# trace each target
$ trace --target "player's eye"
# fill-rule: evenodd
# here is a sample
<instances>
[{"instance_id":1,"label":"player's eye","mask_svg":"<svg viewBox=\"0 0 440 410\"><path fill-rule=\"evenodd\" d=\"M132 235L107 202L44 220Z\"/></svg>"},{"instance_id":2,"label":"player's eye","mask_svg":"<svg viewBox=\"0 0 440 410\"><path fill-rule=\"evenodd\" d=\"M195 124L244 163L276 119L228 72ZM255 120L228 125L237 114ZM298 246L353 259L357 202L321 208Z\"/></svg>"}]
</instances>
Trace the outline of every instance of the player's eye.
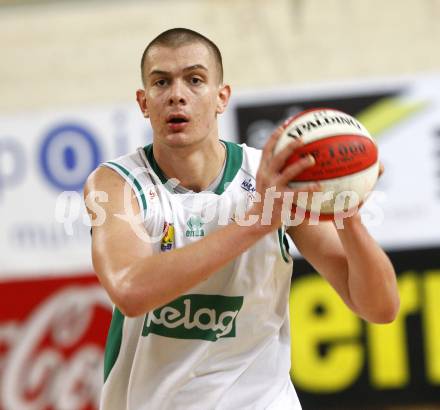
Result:
<instances>
[{"instance_id":1,"label":"player's eye","mask_svg":"<svg viewBox=\"0 0 440 410\"><path fill-rule=\"evenodd\" d=\"M202 79L200 77L196 77L194 76L190 78L190 81L192 85L198 85L202 83Z\"/></svg>"},{"instance_id":2,"label":"player's eye","mask_svg":"<svg viewBox=\"0 0 440 410\"><path fill-rule=\"evenodd\" d=\"M154 85L158 86L159 87L164 87L168 83L166 79L160 79L156 81L155 81Z\"/></svg>"}]
</instances>

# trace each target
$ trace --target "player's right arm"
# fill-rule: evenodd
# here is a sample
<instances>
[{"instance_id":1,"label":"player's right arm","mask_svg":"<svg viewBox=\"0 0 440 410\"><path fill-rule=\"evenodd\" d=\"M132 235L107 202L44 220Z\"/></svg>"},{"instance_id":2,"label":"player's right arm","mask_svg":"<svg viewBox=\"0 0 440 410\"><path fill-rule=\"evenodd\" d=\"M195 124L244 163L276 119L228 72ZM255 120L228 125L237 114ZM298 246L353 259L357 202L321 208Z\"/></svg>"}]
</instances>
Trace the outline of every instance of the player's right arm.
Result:
<instances>
[{"instance_id":1,"label":"player's right arm","mask_svg":"<svg viewBox=\"0 0 440 410\"><path fill-rule=\"evenodd\" d=\"M106 290L112 301L124 315L131 317L141 315L173 300L209 276L242 252L262 236L259 231L232 224L212 234L201 240L182 248L159 254L153 254L152 245L148 238L145 228L133 219L129 222L130 212L125 210L123 194L126 182L115 172L108 168L100 167L88 179L84 193L86 199L91 191L102 191L108 193L108 202L98 203L104 210L106 217L104 223L92 228L92 260L94 269L102 285ZM134 214L139 214L139 206L136 199L132 193L131 204ZM143 230L141 239L135 232L139 229ZM89 207L90 217L94 218L93 213Z\"/></svg>"},{"instance_id":2,"label":"player's right arm","mask_svg":"<svg viewBox=\"0 0 440 410\"><path fill-rule=\"evenodd\" d=\"M95 219L93 208L87 200L90 193L102 191L108 194L108 201L99 203L106 215L105 222L92 228L92 257L93 265L101 283L116 306L127 316L138 316L172 301L205 279L242 253L265 235L281 225L281 200L276 200L273 217L270 225L254 224L250 226L241 226L237 223L230 224L185 247L155 255L142 222L135 222L130 215L139 213L139 205L132 190L130 199L132 211L126 211L124 204L124 190L126 182L114 171L105 167L100 167L89 176L85 186L84 194L91 219ZM274 133L264 152L257 177L257 192L265 192L265 188L276 187L279 192L291 191L287 186L288 180L312 164L305 159L281 171L286 158L297 145L293 144L272 158L272 147L279 135L279 129L278 134ZM255 203L249 214L262 216L263 203ZM135 226L143 231L142 239L135 231Z\"/></svg>"}]
</instances>

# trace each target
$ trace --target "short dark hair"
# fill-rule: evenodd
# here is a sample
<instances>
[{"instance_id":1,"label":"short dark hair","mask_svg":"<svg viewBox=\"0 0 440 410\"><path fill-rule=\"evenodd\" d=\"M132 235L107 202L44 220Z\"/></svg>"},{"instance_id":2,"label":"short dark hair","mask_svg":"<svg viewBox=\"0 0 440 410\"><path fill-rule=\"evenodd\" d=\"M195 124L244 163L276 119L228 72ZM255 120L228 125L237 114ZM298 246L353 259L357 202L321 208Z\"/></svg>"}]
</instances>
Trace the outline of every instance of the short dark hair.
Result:
<instances>
[{"instance_id":1,"label":"short dark hair","mask_svg":"<svg viewBox=\"0 0 440 410\"><path fill-rule=\"evenodd\" d=\"M204 44L213 54L217 65L220 83L223 82L223 69L222 56L220 51L216 44L198 32L185 28L173 28L163 32L156 37L148 44L143 53L141 61L141 77L144 84L144 66L146 58L150 49L155 46L162 46L176 48L185 45L197 42Z\"/></svg>"}]
</instances>

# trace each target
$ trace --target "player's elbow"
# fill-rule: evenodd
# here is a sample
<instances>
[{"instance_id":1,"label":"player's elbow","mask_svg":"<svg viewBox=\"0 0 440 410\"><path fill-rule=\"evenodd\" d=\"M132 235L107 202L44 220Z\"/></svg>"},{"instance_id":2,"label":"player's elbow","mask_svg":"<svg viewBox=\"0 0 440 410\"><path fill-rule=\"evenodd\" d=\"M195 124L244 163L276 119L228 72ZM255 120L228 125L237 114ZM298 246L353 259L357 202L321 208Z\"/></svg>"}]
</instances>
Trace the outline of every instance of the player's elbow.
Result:
<instances>
[{"instance_id":1,"label":"player's elbow","mask_svg":"<svg viewBox=\"0 0 440 410\"><path fill-rule=\"evenodd\" d=\"M101 283L107 292L113 303L124 316L131 318L142 316L161 305L155 296L153 287L140 286L138 282L132 279L129 269L122 269L118 271L110 271L105 272L95 269L98 273Z\"/></svg>"},{"instance_id":2,"label":"player's elbow","mask_svg":"<svg viewBox=\"0 0 440 410\"><path fill-rule=\"evenodd\" d=\"M370 313L366 318L366 320L372 323L381 324L388 324L394 321L398 314L400 306L400 300L397 294L395 297L385 303L382 303L375 311Z\"/></svg>"},{"instance_id":3,"label":"player's elbow","mask_svg":"<svg viewBox=\"0 0 440 410\"><path fill-rule=\"evenodd\" d=\"M125 317L132 318L138 317L144 314L145 313L134 304L126 301L122 301L124 302L115 303L118 308L120 311Z\"/></svg>"},{"instance_id":4,"label":"player's elbow","mask_svg":"<svg viewBox=\"0 0 440 410\"><path fill-rule=\"evenodd\" d=\"M138 296L134 290L129 287L121 285L114 289L113 289L111 297L114 303L125 317L134 318L143 315L148 311L148 307L141 303ZM145 297L143 301L145 303Z\"/></svg>"}]
</instances>

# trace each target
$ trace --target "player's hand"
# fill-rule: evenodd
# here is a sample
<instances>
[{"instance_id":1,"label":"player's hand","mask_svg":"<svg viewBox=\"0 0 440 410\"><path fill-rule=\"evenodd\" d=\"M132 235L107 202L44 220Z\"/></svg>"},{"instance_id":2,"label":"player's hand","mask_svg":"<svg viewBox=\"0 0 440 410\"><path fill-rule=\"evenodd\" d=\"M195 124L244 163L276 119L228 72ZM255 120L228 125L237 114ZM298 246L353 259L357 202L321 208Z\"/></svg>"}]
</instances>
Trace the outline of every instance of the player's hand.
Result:
<instances>
[{"instance_id":1,"label":"player's hand","mask_svg":"<svg viewBox=\"0 0 440 410\"><path fill-rule=\"evenodd\" d=\"M306 169L314 165L315 161L312 156L305 157L286 167L285 163L292 153L296 149L303 145L303 141L299 139L291 142L282 150L274 155L273 152L277 142L285 129L280 125L273 133L264 147L260 165L256 177L256 190L262 200L254 203L248 213L250 215L257 215L259 219L257 228L269 231L279 228L282 223L281 213L285 193L288 192L295 194L300 191L288 187L289 182ZM303 192L311 192L319 191L320 187L319 183L311 183L300 190Z\"/></svg>"}]
</instances>

